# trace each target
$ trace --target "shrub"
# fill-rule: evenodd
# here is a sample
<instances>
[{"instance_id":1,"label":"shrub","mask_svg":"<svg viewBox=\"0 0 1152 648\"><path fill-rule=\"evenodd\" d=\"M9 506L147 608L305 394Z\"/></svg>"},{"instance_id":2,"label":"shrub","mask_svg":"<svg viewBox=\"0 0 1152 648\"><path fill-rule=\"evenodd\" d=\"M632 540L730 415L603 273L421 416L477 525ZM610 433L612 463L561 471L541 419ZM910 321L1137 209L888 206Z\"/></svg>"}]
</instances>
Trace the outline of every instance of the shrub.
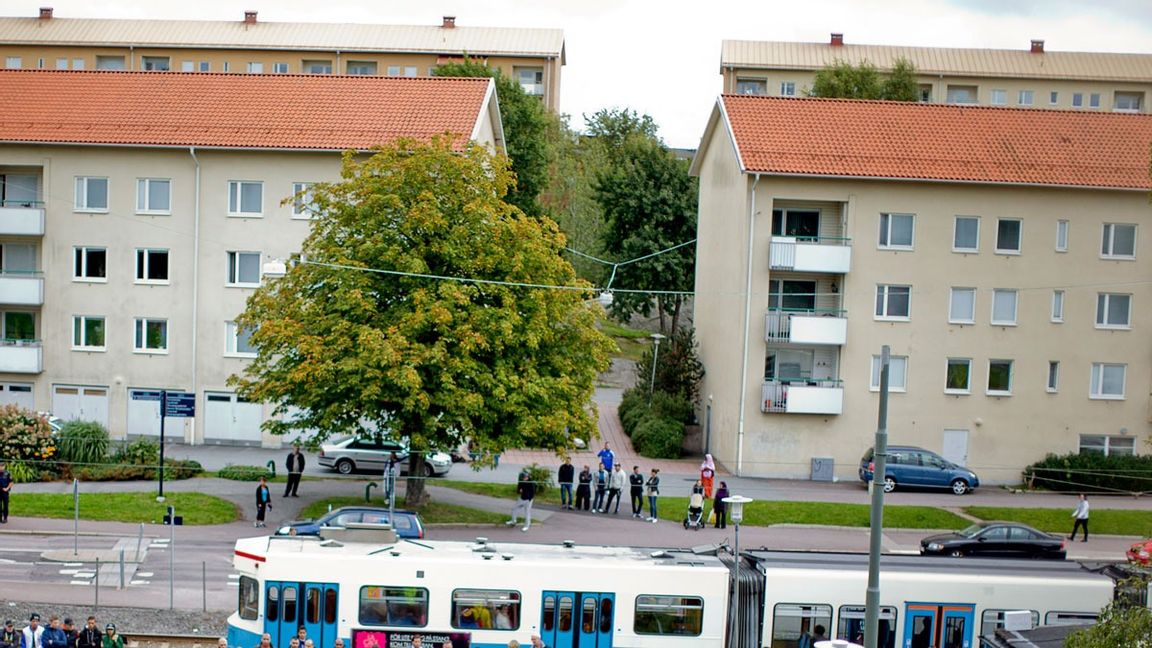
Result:
<instances>
[{"instance_id":1,"label":"shrub","mask_svg":"<svg viewBox=\"0 0 1152 648\"><path fill-rule=\"evenodd\" d=\"M75 467L72 472L73 477L81 481L121 481L150 480L156 478L155 470L149 466L120 464L112 465L90 465Z\"/></svg>"},{"instance_id":2,"label":"shrub","mask_svg":"<svg viewBox=\"0 0 1152 648\"><path fill-rule=\"evenodd\" d=\"M647 407L647 391L638 387L627 388L623 393L621 402L618 408L618 414L622 421L630 412ZM625 433L630 432L628 429Z\"/></svg>"},{"instance_id":3,"label":"shrub","mask_svg":"<svg viewBox=\"0 0 1152 648\"><path fill-rule=\"evenodd\" d=\"M677 395L685 399L694 408L698 399L699 387L705 372L697 353L697 345L692 328L679 328L661 348L657 358L654 383L656 392L664 392ZM652 369L654 349L650 348L644 352L636 367L638 386L646 395L653 376ZM687 419L684 423L691 423L692 419Z\"/></svg>"},{"instance_id":4,"label":"shrub","mask_svg":"<svg viewBox=\"0 0 1152 648\"><path fill-rule=\"evenodd\" d=\"M197 461L189 459L166 459L164 463L165 467L165 478L175 480L195 477L204 472L201 464Z\"/></svg>"},{"instance_id":5,"label":"shrub","mask_svg":"<svg viewBox=\"0 0 1152 648\"><path fill-rule=\"evenodd\" d=\"M634 443L640 455L650 458L679 458L683 441L684 425L679 421L670 418L654 416L648 416L636 428L633 438Z\"/></svg>"},{"instance_id":6,"label":"shrub","mask_svg":"<svg viewBox=\"0 0 1152 648\"><path fill-rule=\"evenodd\" d=\"M632 437L638 424L645 419L650 416L651 410L646 406L639 406L629 410L621 419L621 422L623 430L627 436Z\"/></svg>"},{"instance_id":7,"label":"shrub","mask_svg":"<svg viewBox=\"0 0 1152 648\"><path fill-rule=\"evenodd\" d=\"M36 413L11 404L0 406L0 458L13 463L20 462L26 465L27 469L11 470L15 481L34 481L39 478L41 472L50 471L54 467L47 463L56 455L56 447L51 428L46 418Z\"/></svg>"},{"instance_id":8,"label":"shrub","mask_svg":"<svg viewBox=\"0 0 1152 648\"><path fill-rule=\"evenodd\" d=\"M100 424L96 422L80 421L69 421L63 425L59 435L58 452L59 460L67 463L87 465L103 463L107 456L110 443L109 435L106 429Z\"/></svg>"},{"instance_id":9,"label":"shrub","mask_svg":"<svg viewBox=\"0 0 1152 648\"><path fill-rule=\"evenodd\" d=\"M1023 472L1023 481L1033 487L1065 492L1114 492L1135 493L1152 491L1152 456L1105 456L1099 453L1072 453L1064 455L1049 454L1044 459L1029 466Z\"/></svg>"},{"instance_id":10,"label":"shrub","mask_svg":"<svg viewBox=\"0 0 1152 648\"><path fill-rule=\"evenodd\" d=\"M533 463L525 468L529 475L529 477L536 485L536 496L541 497L554 487L552 469Z\"/></svg>"},{"instance_id":11,"label":"shrub","mask_svg":"<svg viewBox=\"0 0 1152 648\"><path fill-rule=\"evenodd\" d=\"M261 476L271 479L274 475L265 467L246 465L230 465L226 466L216 473L219 478L241 481L258 481Z\"/></svg>"},{"instance_id":12,"label":"shrub","mask_svg":"<svg viewBox=\"0 0 1152 648\"><path fill-rule=\"evenodd\" d=\"M8 463L7 467L15 482L22 483L29 483L38 481L40 477L39 472L36 468L23 461L13 461Z\"/></svg>"},{"instance_id":13,"label":"shrub","mask_svg":"<svg viewBox=\"0 0 1152 648\"><path fill-rule=\"evenodd\" d=\"M672 394L658 390L653 394L651 407L655 415L676 420L685 424L693 422L694 418L693 405L683 396Z\"/></svg>"},{"instance_id":14,"label":"shrub","mask_svg":"<svg viewBox=\"0 0 1152 648\"><path fill-rule=\"evenodd\" d=\"M159 442L146 438L138 438L120 445L114 457L116 462L124 464L156 467L159 463Z\"/></svg>"}]
</instances>

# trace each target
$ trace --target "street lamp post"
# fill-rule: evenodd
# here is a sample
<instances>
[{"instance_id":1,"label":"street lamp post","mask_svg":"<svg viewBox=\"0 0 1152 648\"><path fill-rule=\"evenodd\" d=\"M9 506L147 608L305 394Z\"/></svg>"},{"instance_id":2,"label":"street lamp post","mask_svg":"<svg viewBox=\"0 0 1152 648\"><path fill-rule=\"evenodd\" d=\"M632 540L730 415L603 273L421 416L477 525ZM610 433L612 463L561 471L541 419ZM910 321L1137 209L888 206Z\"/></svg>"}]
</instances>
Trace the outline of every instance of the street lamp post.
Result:
<instances>
[{"instance_id":1,"label":"street lamp post","mask_svg":"<svg viewBox=\"0 0 1152 648\"><path fill-rule=\"evenodd\" d=\"M650 382L650 386L648 404L651 405L657 366L659 346L661 341L667 337L659 333L652 333L650 336L654 343L654 349Z\"/></svg>"},{"instance_id":2,"label":"street lamp post","mask_svg":"<svg viewBox=\"0 0 1152 648\"><path fill-rule=\"evenodd\" d=\"M729 517L735 527L734 570L734 581L733 613L736 641L735 645L740 645L739 639L741 635L740 618L740 576L739 572L740 566L739 531L743 516L743 505L753 502L752 498L737 495L724 498L723 501L729 506Z\"/></svg>"}]
</instances>

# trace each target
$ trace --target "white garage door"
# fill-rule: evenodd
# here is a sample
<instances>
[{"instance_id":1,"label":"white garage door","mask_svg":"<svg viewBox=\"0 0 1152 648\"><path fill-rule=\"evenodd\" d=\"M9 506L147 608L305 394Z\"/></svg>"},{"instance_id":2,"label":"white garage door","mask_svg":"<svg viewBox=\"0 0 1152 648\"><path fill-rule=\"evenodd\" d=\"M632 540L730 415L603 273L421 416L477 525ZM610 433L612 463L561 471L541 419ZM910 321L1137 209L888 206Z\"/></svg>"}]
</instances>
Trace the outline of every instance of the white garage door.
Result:
<instances>
[{"instance_id":1,"label":"white garage door","mask_svg":"<svg viewBox=\"0 0 1152 648\"><path fill-rule=\"evenodd\" d=\"M61 385L53 386L52 413L64 421L71 420L94 421L108 428L108 387Z\"/></svg>"},{"instance_id":2,"label":"white garage door","mask_svg":"<svg viewBox=\"0 0 1152 648\"><path fill-rule=\"evenodd\" d=\"M253 403L238 397L235 393L206 392L204 412L204 437L207 442L226 443L259 444L262 440L261 424L263 419L263 409L261 403Z\"/></svg>"},{"instance_id":3,"label":"white garage door","mask_svg":"<svg viewBox=\"0 0 1152 648\"><path fill-rule=\"evenodd\" d=\"M4 405L13 404L24 409L34 411L33 385L30 383L0 383L0 405Z\"/></svg>"},{"instance_id":4,"label":"white garage door","mask_svg":"<svg viewBox=\"0 0 1152 648\"><path fill-rule=\"evenodd\" d=\"M129 436L148 436L158 438L160 433L160 400L141 400L134 397L143 392L156 392L161 390L155 389L129 389L127 425L127 432ZM165 419L165 430L166 442L183 440L185 432L185 418L170 417Z\"/></svg>"}]
</instances>

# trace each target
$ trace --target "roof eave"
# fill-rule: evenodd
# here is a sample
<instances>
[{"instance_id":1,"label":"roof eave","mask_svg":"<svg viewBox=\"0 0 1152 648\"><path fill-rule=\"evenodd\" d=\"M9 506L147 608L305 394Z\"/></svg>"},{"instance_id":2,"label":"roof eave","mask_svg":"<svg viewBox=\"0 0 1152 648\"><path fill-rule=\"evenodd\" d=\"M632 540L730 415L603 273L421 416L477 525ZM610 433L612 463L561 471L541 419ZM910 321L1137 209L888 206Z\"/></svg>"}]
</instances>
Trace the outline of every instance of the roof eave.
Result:
<instances>
[{"instance_id":1,"label":"roof eave","mask_svg":"<svg viewBox=\"0 0 1152 648\"><path fill-rule=\"evenodd\" d=\"M741 174L777 177L844 180L896 182L996 186L1059 189L1090 190L1104 191L1147 192L1152 190L1152 185L1141 187L1127 187L1092 185L1081 185L1029 182L1017 182L982 180L973 180L930 178L918 178L829 174L789 173L766 170L745 169L742 165Z\"/></svg>"}]
</instances>

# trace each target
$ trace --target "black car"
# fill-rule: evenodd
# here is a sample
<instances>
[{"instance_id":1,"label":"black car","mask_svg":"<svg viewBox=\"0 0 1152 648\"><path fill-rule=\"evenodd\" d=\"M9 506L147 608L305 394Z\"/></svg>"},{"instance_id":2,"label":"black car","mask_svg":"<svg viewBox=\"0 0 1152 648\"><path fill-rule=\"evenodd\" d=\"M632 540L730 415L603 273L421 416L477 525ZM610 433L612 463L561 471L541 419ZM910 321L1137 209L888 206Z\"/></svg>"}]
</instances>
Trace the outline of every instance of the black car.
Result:
<instances>
[{"instance_id":1,"label":"black car","mask_svg":"<svg viewBox=\"0 0 1152 648\"><path fill-rule=\"evenodd\" d=\"M1066 559L1066 540L1061 536L1051 535L1022 524L1005 522L981 522L972 525L961 531L931 536L921 540L921 554L928 555L999 557L1022 557Z\"/></svg>"}]
</instances>

